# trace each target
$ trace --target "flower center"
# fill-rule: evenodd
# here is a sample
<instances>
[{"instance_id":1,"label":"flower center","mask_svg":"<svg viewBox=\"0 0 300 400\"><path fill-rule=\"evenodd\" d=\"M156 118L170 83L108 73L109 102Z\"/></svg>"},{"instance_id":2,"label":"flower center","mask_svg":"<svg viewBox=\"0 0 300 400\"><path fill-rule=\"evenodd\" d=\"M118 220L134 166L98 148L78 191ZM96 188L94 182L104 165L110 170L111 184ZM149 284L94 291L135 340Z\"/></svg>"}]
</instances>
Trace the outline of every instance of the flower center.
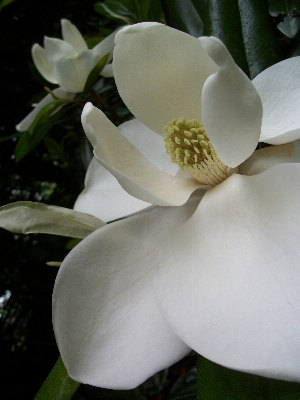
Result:
<instances>
[{"instance_id":1,"label":"flower center","mask_svg":"<svg viewBox=\"0 0 300 400\"><path fill-rule=\"evenodd\" d=\"M229 175L229 168L220 160L209 139L202 125L196 120L191 120L187 121L183 118L171 121L164 127L165 133L164 138L166 150L170 156L173 163L177 163L183 170L187 170L193 178L200 182L211 186L215 186L227 179Z\"/></svg>"}]
</instances>

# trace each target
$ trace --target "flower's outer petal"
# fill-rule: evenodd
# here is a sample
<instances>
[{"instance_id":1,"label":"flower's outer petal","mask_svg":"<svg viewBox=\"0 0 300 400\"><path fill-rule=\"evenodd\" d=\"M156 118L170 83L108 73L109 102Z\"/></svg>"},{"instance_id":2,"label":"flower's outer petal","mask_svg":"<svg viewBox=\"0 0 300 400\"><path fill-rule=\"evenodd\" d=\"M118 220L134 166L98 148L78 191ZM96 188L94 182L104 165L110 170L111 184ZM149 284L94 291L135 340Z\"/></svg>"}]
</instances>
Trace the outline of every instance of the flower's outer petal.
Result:
<instances>
[{"instance_id":1,"label":"flower's outer petal","mask_svg":"<svg viewBox=\"0 0 300 400\"><path fill-rule=\"evenodd\" d=\"M130 195L149 203L163 206L184 204L195 190L203 186L200 183L192 179L176 177L172 176L157 168L136 149L120 132L105 115L105 114L90 103L86 103L82 115L82 124L87 136L94 148L94 153L97 159L107 170L113 174L121 185Z\"/></svg>"},{"instance_id":2,"label":"flower's outer petal","mask_svg":"<svg viewBox=\"0 0 300 400\"><path fill-rule=\"evenodd\" d=\"M244 161L252 154L256 147L259 139L262 117L262 106L260 98L255 88L249 79L234 62L230 54L224 44L218 39L214 37L203 37L198 39L211 57L219 67L218 71L207 79L204 85L202 95L202 116L204 127L220 159L229 167L236 167Z\"/></svg>"},{"instance_id":3,"label":"flower's outer petal","mask_svg":"<svg viewBox=\"0 0 300 400\"><path fill-rule=\"evenodd\" d=\"M255 151L252 156L239 166L239 173L243 175L255 175L261 173L271 167L275 165L287 163L300 163L300 139L294 142L281 145L272 146L260 149Z\"/></svg>"},{"instance_id":4,"label":"flower's outer petal","mask_svg":"<svg viewBox=\"0 0 300 400\"><path fill-rule=\"evenodd\" d=\"M49 64L52 69L54 68L56 62L60 59L64 57L74 57L78 54L74 47L72 46L68 43L60 39L54 38L45 37L44 40L44 46Z\"/></svg>"},{"instance_id":5,"label":"flower's outer petal","mask_svg":"<svg viewBox=\"0 0 300 400\"><path fill-rule=\"evenodd\" d=\"M174 176L178 173L179 167L176 163L171 163L170 156L166 153L165 146L164 142L161 136L152 131L138 120L134 119L126 122L118 126L119 131L147 158L150 162L163 171Z\"/></svg>"},{"instance_id":6,"label":"flower's outer petal","mask_svg":"<svg viewBox=\"0 0 300 400\"><path fill-rule=\"evenodd\" d=\"M107 64L109 65L105 65L105 66L100 73L101 76L109 78L109 77L113 77L113 73L112 64Z\"/></svg>"},{"instance_id":7,"label":"flower's outer petal","mask_svg":"<svg viewBox=\"0 0 300 400\"><path fill-rule=\"evenodd\" d=\"M164 127L170 120L182 118L201 120L201 94L204 83L208 76L218 70L215 64L208 56L198 40L187 34L157 23L142 23L124 28L116 34L116 45L114 50L113 69L118 90L124 102L134 115L152 130L161 135L164 135Z\"/></svg>"},{"instance_id":8,"label":"flower's outer petal","mask_svg":"<svg viewBox=\"0 0 300 400\"><path fill-rule=\"evenodd\" d=\"M122 218L148 208L152 205L129 195L120 185L114 176L109 172L94 158L93 158L87 170L85 181L85 188L75 202L74 209L75 210L91 214L107 222Z\"/></svg>"},{"instance_id":9,"label":"flower's outer petal","mask_svg":"<svg viewBox=\"0 0 300 400\"><path fill-rule=\"evenodd\" d=\"M88 75L95 66L99 60L99 56L90 50L82 51L78 56L71 58L67 58L63 57L55 64L54 71L56 77L61 87L68 91L73 92L82 92L84 88Z\"/></svg>"},{"instance_id":10,"label":"flower's outer petal","mask_svg":"<svg viewBox=\"0 0 300 400\"><path fill-rule=\"evenodd\" d=\"M300 224L300 164L280 164L258 175L252 176L233 175L221 184L206 193L193 217L174 232L163 245L156 261L159 268L155 283L157 301L161 310L171 327L189 346L208 359L230 368L278 379L300 381Z\"/></svg>"},{"instance_id":11,"label":"flower's outer petal","mask_svg":"<svg viewBox=\"0 0 300 400\"><path fill-rule=\"evenodd\" d=\"M52 83L56 84L58 83L56 77L54 76L53 69L48 60L47 55L45 49L38 44L34 44L32 48L32 57L35 65L38 70L43 77L48 81Z\"/></svg>"},{"instance_id":12,"label":"flower's outer petal","mask_svg":"<svg viewBox=\"0 0 300 400\"><path fill-rule=\"evenodd\" d=\"M26 117L17 125L16 126L16 130L21 132L22 131L26 131L34 120L37 115L42 108L56 99L50 94L49 94L44 97ZM74 95L76 94L67 92L60 88L57 88L53 90L53 92L58 98L71 100L76 96ZM62 106L58 108L57 108L54 113L59 111L60 110Z\"/></svg>"},{"instance_id":13,"label":"flower's outer petal","mask_svg":"<svg viewBox=\"0 0 300 400\"><path fill-rule=\"evenodd\" d=\"M263 117L260 141L272 144L284 144L296 140L300 138L300 57L294 57L283 61L270 67L255 77L253 83L257 90L262 100L264 113Z\"/></svg>"},{"instance_id":14,"label":"flower's outer petal","mask_svg":"<svg viewBox=\"0 0 300 400\"><path fill-rule=\"evenodd\" d=\"M103 57L104 55L109 54L109 56L107 62L110 62L112 58L113 53L115 36L117 32L120 29L118 29L105 38L92 49L93 53L94 52L100 56L99 59Z\"/></svg>"},{"instance_id":15,"label":"flower's outer petal","mask_svg":"<svg viewBox=\"0 0 300 400\"><path fill-rule=\"evenodd\" d=\"M153 374L175 362L188 353L189 349L170 329L160 314L154 299L152 289L152 279L156 261L152 255L167 235L191 216L200 200L199 196L195 194L186 205L179 207L158 207L149 211L108 225L95 232L81 242L65 259L58 273L53 294L53 317L54 329L61 356L70 376L75 380L97 386L116 389L129 389L137 386Z\"/></svg>"},{"instance_id":16,"label":"flower's outer petal","mask_svg":"<svg viewBox=\"0 0 300 400\"><path fill-rule=\"evenodd\" d=\"M81 34L75 25L73 25L70 21L66 19L62 19L61 21L62 31L62 36L64 40L68 43L79 53L83 51L88 49L86 43Z\"/></svg>"}]
</instances>

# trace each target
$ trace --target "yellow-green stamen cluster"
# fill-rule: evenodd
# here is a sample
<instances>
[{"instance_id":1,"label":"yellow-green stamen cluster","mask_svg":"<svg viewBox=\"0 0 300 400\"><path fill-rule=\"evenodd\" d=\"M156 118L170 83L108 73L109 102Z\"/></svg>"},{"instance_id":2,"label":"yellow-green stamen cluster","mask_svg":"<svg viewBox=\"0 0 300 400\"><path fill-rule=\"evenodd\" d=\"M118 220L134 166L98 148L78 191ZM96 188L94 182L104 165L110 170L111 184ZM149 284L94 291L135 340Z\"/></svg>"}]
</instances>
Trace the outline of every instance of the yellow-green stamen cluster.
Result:
<instances>
[{"instance_id":1,"label":"yellow-green stamen cluster","mask_svg":"<svg viewBox=\"0 0 300 400\"><path fill-rule=\"evenodd\" d=\"M203 183L211 186L215 186L223 181L228 177L227 173L228 167L220 160L211 143L202 125L196 120L191 120L187 121L183 118L170 121L165 127L165 133L164 138L166 150L171 157L171 161L178 164L182 170L186 170L191 174L193 178Z\"/></svg>"}]
</instances>

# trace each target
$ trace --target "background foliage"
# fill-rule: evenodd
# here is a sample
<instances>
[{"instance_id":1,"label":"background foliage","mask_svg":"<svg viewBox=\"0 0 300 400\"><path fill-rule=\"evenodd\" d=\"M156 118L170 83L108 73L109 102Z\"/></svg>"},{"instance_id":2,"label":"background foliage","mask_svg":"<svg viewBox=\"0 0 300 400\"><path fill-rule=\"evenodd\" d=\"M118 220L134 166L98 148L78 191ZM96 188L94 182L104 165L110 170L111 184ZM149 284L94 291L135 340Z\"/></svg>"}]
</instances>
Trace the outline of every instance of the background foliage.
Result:
<instances>
[{"instance_id":1,"label":"background foliage","mask_svg":"<svg viewBox=\"0 0 300 400\"><path fill-rule=\"evenodd\" d=\"M80 94L77 106L62 109L60 113L36 127L31 135L16 133L15 126L29 113L31 104L44 97L43 85L50 85L39 75L33 64L30 51L33 43L43 44L43 36L60 37L60 18L67 18L75 24L93 46L95 35L103 37L118 26L144 21L160 21L195 36L212 35L219 37L227 46L238 65L252 78L269 66L283 59L300 54L299 18L300 4L295 0L127 0L71 0L44 2L37 0L2 0L0 7L0 45L2 57L0 86L2 99L0 134L0 205L23 200L37 201L72 208L76 198L82 189L86 168L92 156L91 149L83 133L80 122L82 104ZM52 329L51 318L51 296L57 269L46 265L46 261L61 261L76 242L69 239L47 235L20 235L12 234L1 229L0 238L2 259L0 269L0 328L1 332L0 351L1 384L0 399L32 399L59 357ZM157 374L138 389L129 392L111 391L81 385L73 398L78 400L91 399L196 399L196 382L195 355L191 355L168 370ZM255 378L255 385L250 375L241 374L235 377L236 381L248 386L249 393L226 394L223 389L230 384L230 379L212 365L201 361L202 384L198 388L198 396L204 399L300 399L299 385ZM94 103L101 107L116 125L131 117L128 110L124 107L117 93L113 79L101 79L95 88ZM64 374L64 366L57 364L55 373ZM214 380L215 375L222 384L220 391ZM71 384L66 377L65 385Z\"/></svg>"}]
</instances>

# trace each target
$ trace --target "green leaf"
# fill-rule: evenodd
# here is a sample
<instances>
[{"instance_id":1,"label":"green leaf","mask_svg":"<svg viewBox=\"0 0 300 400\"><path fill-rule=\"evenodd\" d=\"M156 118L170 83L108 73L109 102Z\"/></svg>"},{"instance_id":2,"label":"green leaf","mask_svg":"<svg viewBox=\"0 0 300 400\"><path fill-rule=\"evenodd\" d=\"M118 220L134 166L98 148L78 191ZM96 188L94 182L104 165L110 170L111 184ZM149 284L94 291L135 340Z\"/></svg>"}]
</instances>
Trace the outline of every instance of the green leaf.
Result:
<instances>
[{"instance_id":1,"label":"green leaf","mask_svg":"<svg viewBox=\"0 0 300 400\"><path fill-rule=\"evenodd\" d=\"M300 396L300 384L265 378L254 375L228 369L214 363L198 355L197 390L197 400L254 400L299 400Z\"/></svg>"},{"instance_id":2,"label":"green leaf","mask_svg":"<svg viewBox=\"0 0 300 400\"><path fill-rule=\"evenodd\" d=\"M0 138L0 143L3 142L13 139L17 137L20 137L22 134L22 132L16 132L16 133L3 137Z\"/></svg>"},{"instance_id":3,"label":"green leaf","mask_svg":"<svg viewBox=\"0 0 300 400\"><path fill-rule=\"evenodd\" d=\"M0 10L1 12L2 8L6 6L15 1L16 0L2 0L0 4Z\"/></svg>"},{"instance_id":4,"label":"green leaf","mask_svg":"<svg viewBox=\"0 0 300 400\"><path fill-rule=\"evenodd\" d=\"M137 22L137 16L136 11L135 0L121 0L123 1L115 0L107 0L102 3L96 3L94 6L94 10L100 14L106 17L117 21L121 21L126 24L131 24Z\"/></svg>"},{"instance_id":5,"label":"green leaf","mask_svg":"<svg viewBox=\"0 0 300 400\"><path fill-rule=\"evenodd\" d=\"M163 9L167 23L170 26L177 29L187 33L195 37L199 37L203 35L203 25L202 21L193 4L191 0L176 0L172 1L166 0L161 0L162 9Z\"/></svg>"},{"instance_id":6,"label":"green leaf","mask_svg":"<svg viewBox=\"0 0 300 400\"><path fill-rule=\"evenodd\" d=\"M44 138L52 127L57 123L58 123L62 115L67 111L66 106L52 116L43 124L35 128L34 132L35 133L31 134L27 131L23 132L22 133L17 143L15 150L15 156L16 162L18 162L37 146Z\"/></svg>"},{"instance_id":7,"label":"green leaf","mask_svg":"<svg viewBox=\"0 0 300 400\"><path fill-rule=\"evenodd\" d=\"M32 135L35 129L35 128L42 124L46 122L55 111L64 104L66 103L65 100L58 99L51 102L45 105L39 112L32 123L29 125L28 132Z\"/></svg>"},{"instance_id":8,"label":"green leaf","mask_svg":"<svg viewBox=\"0 0 300 400\"><path fill-rule=\"evenodd\" d=\"M99 74L102 70L106 64L107 60L109 56L109 53L108 53L101 58L96 65L89 74L87 78L86 85L85 83L84 91L86 91L92 87L98 79L99 78Z\"/></svg>"},{"instance_id":9,"label":"green leaf","mask_svg":"<svg viewBox=\"0 0 300 400\"><path fill-rule=\"evenodd\" d=\"M227 46L235 61L244 71L252 79L260 72L279 61L279 48L277 40L276 28L274 27L273 22L269 15L267 2L262 0L177 0L171 3L167 0L161 0L167 22L173 27L197 36L201 33L202 23L204 24L203 34L207 36L217 36Z\"/></svg>"},{"instance_id":10,"label":"green leaf","mask_svg":"<svg viewBox=\"0 0 300 400\"><path fill-rule=\"evenodd\" d=\"M196 368L193 368L179 379L176 382L173 386L170 392L170 396L168 400L197 400L197 372Z\"/></svg>"},{"instance_id":11,"label":"green leaf","mask_svg":"<svg viewBox=\"0 0 300 400\"><path fill-rule=\"evenodd\" d=\"M105 225L105 223L92 215L66 208L39 203L24 201L12 203L0 207L0 227L14 233L21 233L25 234L34 233L42 233L51 234L76 238L84 238L97 229Z\"/></svg>"},{"instance_id":12,"label":"green leaf","mask_svg":"<svg viewBox=\"0 0 300 400\"><path fill-rule=\"evenodd\" d=\"M60 357L51 371L41 388L33 400L70 400L73 396L80 384L69 377L65 367Z\"/></svg>"},{"instance_id":13,"label":"green leaf","mask_svg":"<svg viewBox=\"0 0 300 400\"><path fill-rule=\"evenodd\" d=\"M271 16L276 17L280 16L283 17L283 21L279 22L277 26L280 31L285 35L290 38L294 38L299 30L300 28L300 0L273 0L270 2L269 11Z\"/></svg>"}]
</instances>

